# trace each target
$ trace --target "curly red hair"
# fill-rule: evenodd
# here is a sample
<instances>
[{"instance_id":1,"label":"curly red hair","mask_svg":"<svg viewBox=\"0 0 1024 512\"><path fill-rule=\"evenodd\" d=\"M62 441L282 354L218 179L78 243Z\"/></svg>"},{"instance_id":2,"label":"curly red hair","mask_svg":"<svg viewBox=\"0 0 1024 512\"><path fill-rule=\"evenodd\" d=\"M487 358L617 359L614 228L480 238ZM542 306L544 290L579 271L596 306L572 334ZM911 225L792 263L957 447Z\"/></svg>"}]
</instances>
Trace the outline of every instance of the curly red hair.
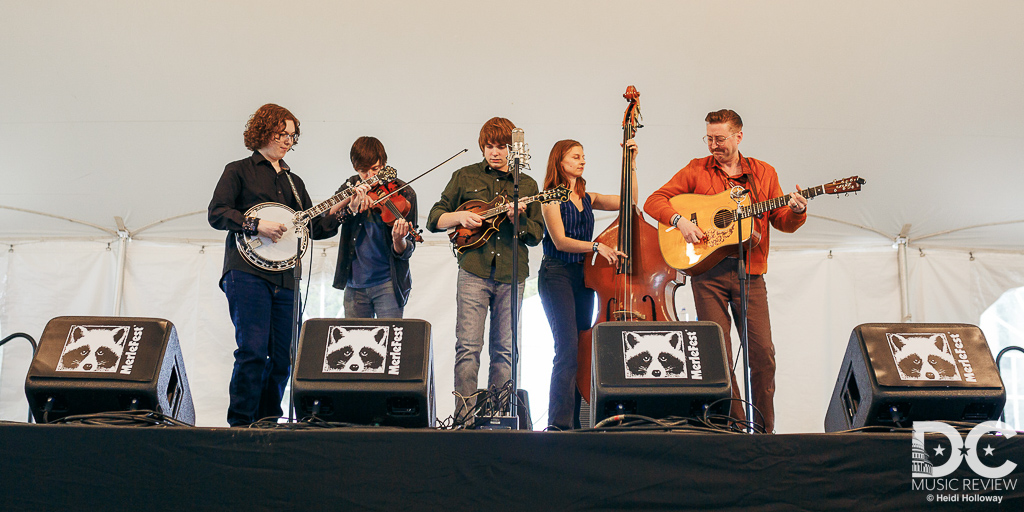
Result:
<instances>
[{"instance_id":1,"label":"curly red hair","mask_svg":"<svg viewBox=\"0 0 1024 512\"><path fill-rule=\"evenodd\" d=\"M512 145L511 131L517 127L509 119L498 117L494 117L489 120L482 126L479 137L478 144L481 150L481 152L486 144L497 145Z\"/></svg>"},{"instance_id":2,"label":"curly red hair","mask_svg":"<svg viewBox=\"0 0 1024 512\"><path fill-rule=\"evenodd\" d=\"M548 158L546 174L544 181L544 190L556 188L560 185L568 185L569 180L561 163L567 153L575 147L584 147L577 141L569 139L556 142L552 148ZM583 198L585 194L585 185L586 181L581 177L576 179L575 186L575 191L580 198Z\"/></svg>"},{"instance_id":3,"label":"curly red hair","mask_svg":"<svg viewBox=\"0 0 1024 512\"><path fill-rule=\"evenodd\" d=\"M292 120L295 126L295 133L296 139L294 144L298 143L297 138L300 134L299 121L288 109L275 104L264 104L248 120L244 134L244 142L247 149L254 151L266 146L274 136L283 131L286 120Z\"/></svg>"}]
</instances>

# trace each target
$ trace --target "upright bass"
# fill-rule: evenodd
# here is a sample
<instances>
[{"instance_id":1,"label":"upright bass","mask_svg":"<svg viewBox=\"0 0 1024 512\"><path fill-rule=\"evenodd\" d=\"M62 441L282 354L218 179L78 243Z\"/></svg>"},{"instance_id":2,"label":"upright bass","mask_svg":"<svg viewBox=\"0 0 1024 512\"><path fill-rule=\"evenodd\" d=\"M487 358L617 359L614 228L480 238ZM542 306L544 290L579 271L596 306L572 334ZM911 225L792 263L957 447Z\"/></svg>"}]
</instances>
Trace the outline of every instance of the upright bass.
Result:
<instances>
[{"instance_id":1,"label":"upright bass","mask_svg":"<svg viewBox=\"0 0 1024 512\"><path fill-rule=\"evenodd\" d=\"M634 173L633 150L625 145L640 126L639 93L631 84L623 96L628 102L623 119L623 150L619 216L594 240L625 253L625 257L619 256L619 266L609 264L605 258L590 258L584 262L584 284L597 293L598 315L594 324L607 321L676 321L674 294L680 283L676 282L676 270L665 263L659 251L657 228L644 220L633 193ZM589 402L592 382L592 328L580 333L576 382L582 396Z\"/></svg>"}]
</instances>

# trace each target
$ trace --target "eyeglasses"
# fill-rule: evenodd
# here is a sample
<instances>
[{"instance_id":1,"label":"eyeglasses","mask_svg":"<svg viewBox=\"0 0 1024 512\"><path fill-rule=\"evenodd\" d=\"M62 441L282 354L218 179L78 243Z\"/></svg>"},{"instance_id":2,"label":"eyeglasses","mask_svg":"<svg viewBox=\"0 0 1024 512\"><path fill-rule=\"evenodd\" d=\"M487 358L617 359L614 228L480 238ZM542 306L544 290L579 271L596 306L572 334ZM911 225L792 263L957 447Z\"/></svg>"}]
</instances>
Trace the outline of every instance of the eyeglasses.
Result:
<instances>
[{"instance_id":1,"label":"eyeglasses","mask_svg":"<svg viewBox=\"0 0 1024 512\"><path fill-rule=\"evenodd\" d=\"M290 134L286 132L282 132L277 134L273 137L275 141L282 141L282 139L290 139L291 143L294 144L298 143L299 135L297 134Z\"/></svg>"},{"instance_id":2,"label":"eyeglasses","mask_svg":"<svg viewBox=\"0 0 1024 512\"><path fill-rule=\"evenodd\" d=\"M704 136L703 139L704 142L709 145L713 142L717 145L721 145L725 143L729 139L735 136L740 132L736 132L727 137L717 136Z\"/></svg>"}]
</instances>

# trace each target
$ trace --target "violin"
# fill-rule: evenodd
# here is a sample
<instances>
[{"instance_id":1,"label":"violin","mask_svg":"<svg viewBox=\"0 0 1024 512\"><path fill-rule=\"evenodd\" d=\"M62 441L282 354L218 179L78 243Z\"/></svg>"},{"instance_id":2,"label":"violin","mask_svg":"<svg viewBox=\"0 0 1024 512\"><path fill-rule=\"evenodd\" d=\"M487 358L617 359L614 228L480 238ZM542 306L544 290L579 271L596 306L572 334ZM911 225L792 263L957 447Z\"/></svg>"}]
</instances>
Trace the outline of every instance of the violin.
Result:
<instances>
[{"instance_id":1,"label":"violin","mask_svg":"<svg viewBox=\"0 0 1024 512\"><path fill-rule=\"evenodd\" d=\"M411 210L412 206L408 199L399 193L394 193L402 186L394 181L379 184L367 193L371 201L371 209L378 211L383 222L390 227L395 223L398 218L405 218ZM405 236L409 240L422 243L421 230L413 223L412 230Z\"/></svg>"}]
</instances>

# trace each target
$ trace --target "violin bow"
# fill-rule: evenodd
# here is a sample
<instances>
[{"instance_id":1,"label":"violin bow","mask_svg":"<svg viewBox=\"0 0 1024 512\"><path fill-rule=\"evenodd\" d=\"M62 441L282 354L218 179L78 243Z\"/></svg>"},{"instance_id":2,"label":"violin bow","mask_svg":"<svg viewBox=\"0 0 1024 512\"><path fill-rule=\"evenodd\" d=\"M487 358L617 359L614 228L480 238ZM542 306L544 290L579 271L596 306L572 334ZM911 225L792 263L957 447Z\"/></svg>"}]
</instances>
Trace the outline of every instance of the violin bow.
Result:
<instances>
[{"instance_id":1,"label":"violin bow","mask_svg":"<svg viewBox=\"0 0 1024 512\"><path fill-rule=\"evenodd\" d=\"M377 200L370 206L376 206L389 198L396 193L407 187L417 180L429 173L438 168L462 154L467 152L469 149L464 149L416 177Z\"/></svg>"}]
</instances>

